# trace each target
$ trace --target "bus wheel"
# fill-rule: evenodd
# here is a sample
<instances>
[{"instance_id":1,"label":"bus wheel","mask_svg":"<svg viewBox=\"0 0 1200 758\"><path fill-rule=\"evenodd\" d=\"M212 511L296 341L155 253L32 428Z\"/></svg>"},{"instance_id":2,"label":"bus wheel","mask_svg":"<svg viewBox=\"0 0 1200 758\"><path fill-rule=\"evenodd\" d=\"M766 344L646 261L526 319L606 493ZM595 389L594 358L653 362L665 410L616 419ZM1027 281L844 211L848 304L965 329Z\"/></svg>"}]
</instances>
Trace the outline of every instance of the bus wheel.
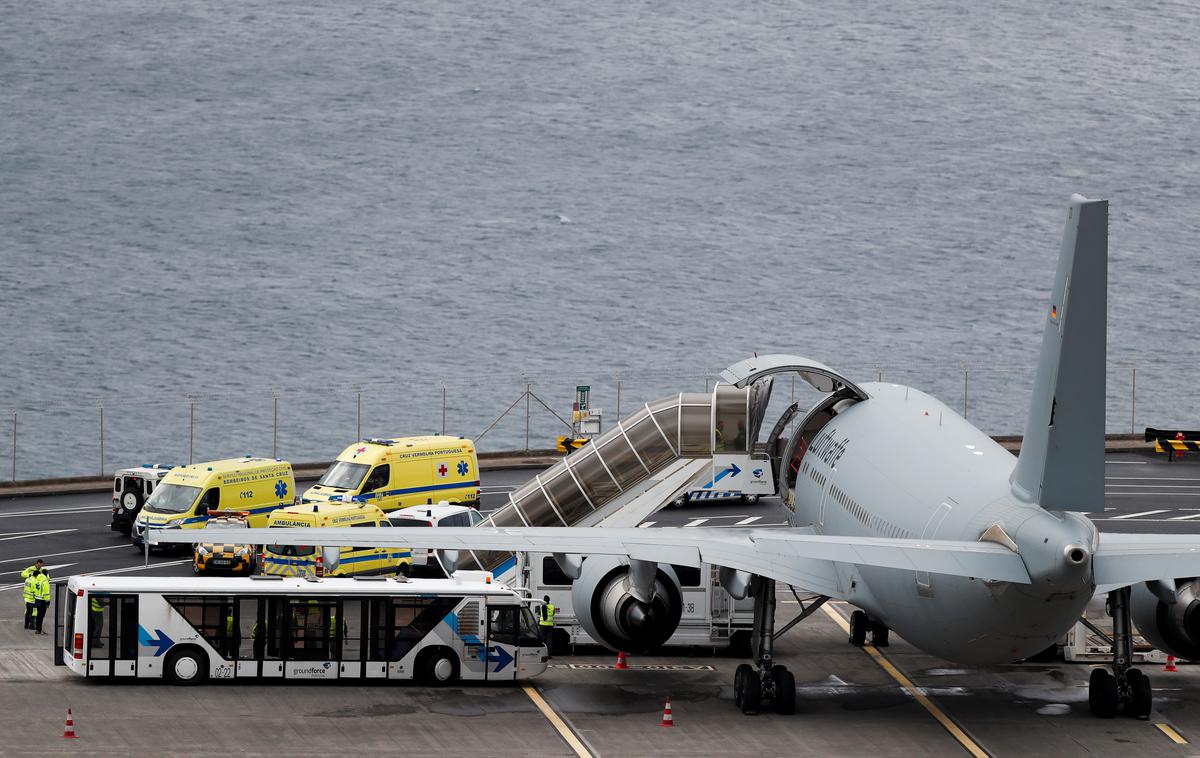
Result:
<instances>
[{"instance_id":1,"label":"bus wheel","mask_svg":"<svg viewBox=\"0 0 1200 758\"><path fill-rule=\"evenodd\" d=\"M164 675L172 684L183 685L192 685L204 681L207 677L207 664L206 657L197 650L190 648L185 648L181 650L172 651L168 656L164 666Z\"/></svg>"},{"instance_id":2,"label":"bus wheel","mask_svg":"<svg viewBox=\"0 0 1200 758\"><path fill-rule=\"evenodd\" d=\"M450 650L443 648L436 648L424 654L419 667L419 672L422 680L427 683L436 686L447 684L454 681L458 678L458 664L457 657Z\"/></svg>"}]
</instances>

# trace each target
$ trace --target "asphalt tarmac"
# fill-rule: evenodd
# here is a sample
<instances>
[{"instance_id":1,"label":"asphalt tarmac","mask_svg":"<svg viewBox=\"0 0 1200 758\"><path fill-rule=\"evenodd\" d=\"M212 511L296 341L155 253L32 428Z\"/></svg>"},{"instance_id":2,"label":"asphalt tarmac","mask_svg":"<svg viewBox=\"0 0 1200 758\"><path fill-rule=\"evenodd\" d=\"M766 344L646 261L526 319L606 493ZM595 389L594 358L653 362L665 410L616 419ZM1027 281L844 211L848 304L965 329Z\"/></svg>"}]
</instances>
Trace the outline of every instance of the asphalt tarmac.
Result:
<instances>
[{"instance_id":1,"label":"asphalt tarmac","mask_svg":"<svg viewBox=\"0 0 1200 758\"><path fill-rule=\"evenodd\" d=\"M79 679L51 663L50 637L34 637L20 627L19 569L43 556L56 578L84 572L134 572L176 576L191 575L187 557L154 555L145 570L142 555L108 527L108 503L104 494L0 500L0 755L44 754L60 752L182 754L268 753L282 755L353 751L450 753L470 755L950 755L1191 755L1200 736L1200 665L1167 674L1160 665L1144 666L1155 690L1155 709L1150 721L1093 719L1087 708L1088 665L1059 663L967 668L929 657L895 637L885 651L846 645L846 606L832 603L783 636L776 644L777 658L797 675L798 714L742 716L732 704L733 671L740 659L699 654L638 658L627 672L615 670L607 653L557 657L548 673L516 686L428 688L414 685L338 686L300 684L171 686L149 681L116 683ZM1095 521L1105 531L1194 532L1200 524L1200 460L1165 463L1148 455L1109 454L1106 469L1106 512ZM706 502L655 513L648 526L770 526L783 523L779 501L767 498L756 504ZM498 507L507 491L532 476L526 470L485 473L483 509ZM789 591L780 593L780 624L799 610ZM61 738L67 707L72 707L78 740ZM672 699L675 728L658 727L667 695Z\"/></svg>"}]
</instances>

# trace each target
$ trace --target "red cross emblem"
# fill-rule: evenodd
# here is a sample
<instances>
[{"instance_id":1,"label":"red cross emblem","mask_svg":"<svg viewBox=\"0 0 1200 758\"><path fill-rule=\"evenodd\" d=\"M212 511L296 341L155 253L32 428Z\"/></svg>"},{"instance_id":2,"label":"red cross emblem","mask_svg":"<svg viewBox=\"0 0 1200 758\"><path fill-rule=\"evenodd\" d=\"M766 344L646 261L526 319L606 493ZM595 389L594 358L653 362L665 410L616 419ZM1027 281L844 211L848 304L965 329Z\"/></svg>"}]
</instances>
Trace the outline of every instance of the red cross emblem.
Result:
<instances>
[{"instance_id":1,"label":"red cross emblem","mask_svg":"<svg viewBox=\"0 0 1200 758\"><path fill-rule=\"evenodd\" d=\"M355 454L355 455L360 454L366 451L367 448L364 446L356 449Z\"/></svg>"},{"instance_id":2,"label":"red cross emblem","mask_svg":"<svg viewBox=\"0 0 1200 758\"><path fill-rule=\"evenodd\" d=\"M440 476L445 477L449 471L447 467L443 462L437 470Z\"/></svg>"}]
</instances>

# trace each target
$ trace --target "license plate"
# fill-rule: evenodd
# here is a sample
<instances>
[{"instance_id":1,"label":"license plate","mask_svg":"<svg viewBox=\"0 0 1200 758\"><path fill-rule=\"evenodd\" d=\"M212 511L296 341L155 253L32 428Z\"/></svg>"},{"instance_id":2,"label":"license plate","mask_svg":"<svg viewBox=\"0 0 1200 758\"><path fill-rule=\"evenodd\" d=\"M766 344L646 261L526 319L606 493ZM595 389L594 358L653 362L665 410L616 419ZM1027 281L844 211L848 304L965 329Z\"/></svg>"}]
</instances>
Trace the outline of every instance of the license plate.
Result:
<instances>
[{"instance_id":1,"label":"license plate","mask_svg":"<svg viewBox=\"0 0 1200 758\"><path fill-rule=\"evenodd\" d=\"M210 562L215 566L229 566L232 562L228 559L214 559Z\"/></svg>"}]
</instances>

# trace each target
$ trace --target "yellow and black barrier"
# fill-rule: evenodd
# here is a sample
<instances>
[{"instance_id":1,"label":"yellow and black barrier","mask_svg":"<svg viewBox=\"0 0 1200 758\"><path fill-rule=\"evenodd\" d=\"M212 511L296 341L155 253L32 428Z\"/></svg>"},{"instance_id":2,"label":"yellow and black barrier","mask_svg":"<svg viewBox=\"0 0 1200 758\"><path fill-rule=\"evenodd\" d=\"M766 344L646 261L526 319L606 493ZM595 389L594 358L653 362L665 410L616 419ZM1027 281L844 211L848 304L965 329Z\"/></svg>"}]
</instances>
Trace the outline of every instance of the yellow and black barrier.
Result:
<instances>
[{"instance_id":1,"label":"yellow and black barrier","mask_svg":"<svg viewBox=\"0 0 1200 758\"><path fill-rule=\"evenodd\" d=\"M1169 461L1173 461L1174 457L1189 452L1200 453L1200 431L1176 430L1164 430L1148 427L1145 431L1145 438L1147 442L1154 440L1156 453L1166 453Z\"/></svg>"},{"instance_id":2,"label":"yellow and black barrier","mask_svg":"<svg viewBox=\"0 0 1200 758\"><path fill-rule=\"evenodd\" d=\"M586 438L571 438L564 436L558 436L557 441L557 451L564 454L568 454L581 448L586 443L590 440Z\"/></svg>"}]
</instances>

